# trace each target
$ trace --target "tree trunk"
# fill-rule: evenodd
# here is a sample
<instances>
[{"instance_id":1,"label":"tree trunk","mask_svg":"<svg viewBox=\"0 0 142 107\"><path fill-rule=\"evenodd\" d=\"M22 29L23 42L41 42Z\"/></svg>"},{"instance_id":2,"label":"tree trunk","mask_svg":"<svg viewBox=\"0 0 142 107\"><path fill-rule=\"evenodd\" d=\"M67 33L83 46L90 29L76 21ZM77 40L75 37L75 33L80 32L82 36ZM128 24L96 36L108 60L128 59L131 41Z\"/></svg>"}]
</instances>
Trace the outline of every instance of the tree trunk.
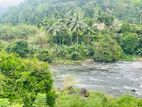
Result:
<instances>
[{"instance_id":1,"label":"tree trunk","mask_svg":"<svg viewBox=\"0 0 142 107\"><path fill-rule=\"evenodd\" d=\"M73 38L71 34L71 46L73 43Z\"/></svg>"},{"instance_id":2,"label":"tree trunk","mask_svg":"<svg viewBox=\"0 0 142 107\"><path fill-rule=\"evenodd\" d=\"M77 44L79 44L79 38L77 33Z\"/></svg>"},{"instance_id":3,"label":"tree trunk","mask_svg":"<svg viewBox=\"0 0 142 107\"><path fill-rule=\"evenodd\" d=\"M140 26L142 23L142 15L140 15Z\"/></svg>"}]
</instances>

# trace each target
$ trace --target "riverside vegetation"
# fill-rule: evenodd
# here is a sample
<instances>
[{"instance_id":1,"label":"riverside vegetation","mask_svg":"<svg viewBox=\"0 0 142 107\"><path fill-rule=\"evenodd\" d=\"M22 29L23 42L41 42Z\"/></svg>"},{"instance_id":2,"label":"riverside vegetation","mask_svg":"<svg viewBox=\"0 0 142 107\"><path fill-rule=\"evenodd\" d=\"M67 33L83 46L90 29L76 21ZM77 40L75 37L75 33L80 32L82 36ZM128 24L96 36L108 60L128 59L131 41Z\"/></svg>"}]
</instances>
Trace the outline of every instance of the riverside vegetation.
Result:
<instances>
[{"instance_id":1,"label":"riverside vegetation","mask_svg":"<svg viewBox=\"0 0 142 107\"><path fill-rule=\"evenodd\" d=\"M142 25L141 0L121 0L117 1L111 0L106 1L104 0L77 0L73 1L59 0L31 0L26 0L18 6L10 8L7 12L0 16L0 82L0 107L49 107L113 107L142 107L142 99L131 96L124 96L116 98L110 97L100 93L90 92L90 97L85 98L77 94L70 95L65 90L64 92L56 91L53 87L52 75L47 64L57 62L58 64L60 60L67 61L76 61L88 59L92 59L99 62L113 62L121 60L138 60L142 55Z\"/></svg>"}]
</instances>

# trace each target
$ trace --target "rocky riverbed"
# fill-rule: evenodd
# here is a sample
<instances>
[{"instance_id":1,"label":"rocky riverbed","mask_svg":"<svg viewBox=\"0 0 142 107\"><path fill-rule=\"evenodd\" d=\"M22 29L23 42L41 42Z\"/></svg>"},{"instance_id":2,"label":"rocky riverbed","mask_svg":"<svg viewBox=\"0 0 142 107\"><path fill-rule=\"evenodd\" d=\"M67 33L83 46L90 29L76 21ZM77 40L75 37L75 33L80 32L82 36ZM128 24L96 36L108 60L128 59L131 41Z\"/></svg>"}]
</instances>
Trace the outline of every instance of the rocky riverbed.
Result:
<instances>
[{"instance_id":1,"label":"rocky riverbed","mask_svg":"<svg viewBox=\"0 0 142 107\"><path fill-rule=\"evenodd\" d=\"M70 81L69 78L70 77L74 78L75 83L73 85L74 87L79 88L84 88L92 90L100 91L113 95L117 96L121 94L134 94L134 95L142 97L142 62L136 61L138 62L126 62L108 63L83 63L79 65L52 65L51 68L53 72L54 75L55 87L59 88L60 87L64 87L64 83L66 80Z\"/></svg>"}]
</instances>

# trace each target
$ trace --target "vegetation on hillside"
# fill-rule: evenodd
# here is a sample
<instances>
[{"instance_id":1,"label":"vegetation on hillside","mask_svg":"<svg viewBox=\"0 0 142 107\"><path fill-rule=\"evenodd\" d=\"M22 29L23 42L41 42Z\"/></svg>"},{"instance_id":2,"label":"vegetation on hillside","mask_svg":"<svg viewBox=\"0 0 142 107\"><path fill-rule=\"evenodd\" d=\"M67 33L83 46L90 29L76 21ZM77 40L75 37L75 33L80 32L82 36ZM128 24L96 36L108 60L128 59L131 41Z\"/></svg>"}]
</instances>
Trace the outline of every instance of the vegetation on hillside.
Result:
<instances>
[{"instance_id":1,"label":"vegetation on hillside","mask_svg":"<svg viewBox=\"0 0 142 107\"><path fill-rule=\"evenodd\" d=\"M91 95L88 97L84 97L79 94L79 92L78 92L74 94L69 94L68 90L63 92L58 92L58 96L56 100L55 106L53 107L142 107L142 99L138 98L128 95L123 96L115 98L110 96L107 96L102 93L96 92L92 92L88 93ZM49 107L46 104L46 95L44 94L38 94L35 101L34 102L32 107ZM22 107L22 104L19 103L15 104L17 103L10 104L10 103L9 99L0 99L0 106L3 107Z\"/></svg>"},{"instance_id":2,"label":"vegetation on hillside","mask_svg":"<svg viewBox=\"0 0 142 107\"><path fill-rule=\"evenodd\" d=\"M8 54L4 52L0 52L0 94L0 99L1 97L0 103L1 101L0 106L3 107L8 107L9 104L14 102L17 103L22 103L23 105L23 107L32 107L34 100L35 102L36 96L40 93L45 93L46 97L46 101L45 105L49 105L49 106L53 107L53 106L55 102L55 97L56 97L55 93L52 88L53 81L47 63L39 62L37 60L33 60L23 59L19 58L12 54Z\"/></svg>"},{"instance_id":3,"label":"vegetation on hillside","mask_svg":"<svg viewBox=\"0 0 142 107\"><path fill-rule=\"evenodd\" d=\"M62 18L68 16L69 11L78 9L82 11L84 11L85 17L90 17L96 19L97 17L98 16L103 14L110 13L114 16L120 20L124 20L128 21L132 23L138 23L142 24L142 15L141 6L142 0L116 0L92 0L31 0L24 0L25 2L18 6L10 8L8 12L4 14L1 18L1 22L6 23L4 22L9 22L14 24L21 23L25 23L38 24L43 19L47 17L54 18ZM104 13L100 13L97 11L100 11ZM104 18L108 17L107 14ZM107 18L106 21L109 21Z\"/></svg>"},{"instance_id":4,"label":"vegetation on hillside","mask_svg":"<svg viewBox=\"0 0 142 107\"><path fill-rule=\"evenodd\" d=\"M60 91L54 92L52 76L49 69L48 64L54 62L61 60L66 61L92 59L99 62L113 62L121 60L132 60L142 56L142 0L24 0L24 2L15 7L11 7L7 12L0 14L0 107L142 107L142 99L130 96L124 96L116 98L109 97L102 94L93 92L87 97L80 96L78 92L71 94L65 91L61 92Z\"/></svg>"}]
</instances>

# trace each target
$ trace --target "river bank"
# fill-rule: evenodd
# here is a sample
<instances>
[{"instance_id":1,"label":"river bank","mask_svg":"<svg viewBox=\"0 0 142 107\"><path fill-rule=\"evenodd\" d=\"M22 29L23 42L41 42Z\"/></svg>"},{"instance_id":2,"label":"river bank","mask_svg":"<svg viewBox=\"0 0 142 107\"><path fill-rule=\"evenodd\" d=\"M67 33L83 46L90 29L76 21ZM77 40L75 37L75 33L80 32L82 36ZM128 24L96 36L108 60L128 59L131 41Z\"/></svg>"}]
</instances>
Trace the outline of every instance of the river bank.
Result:
<instances>
[{"instance_id":1,"label":"river bank","mask_svg":"<svg viewBox=\"0 0 142 107\"><path fill-rule=\"evenodd\" d=\"M80 64L66 65L60 64L52 65L51 68L53 72L55 84L55 88L64 87L65 84L70 84L74 86L76 88L85 88L91 90L101 91L115 96L119 96L125 93L131 93L132 90L136 90L136 96L138 96L142 97L142 62L140 61L134 61L130 62L122 61L118 61L120 62L112 63L100 63L92 62L94 63L83 62Z\"/></svg>"},{"instance_id":2,"label":"river bank","mask_svg":"<svg viewBox=\"0 0 142 107\"><path fill-rule=\"evenodd\" d=\"M52 65L59 65L57 64L61 65L59 64L70 65L76 65L76 64L80 65L82 63L94 63L95 61L93 59L85 58L81 60L72 60L60 58L56 58L51 64ZM119 60L122 61L126 61L130 62L137 61L142 61L142 57L141 56L133 55L124 55L126 56L122 56L124 57Z\"/></svg>"}]
</instances>

